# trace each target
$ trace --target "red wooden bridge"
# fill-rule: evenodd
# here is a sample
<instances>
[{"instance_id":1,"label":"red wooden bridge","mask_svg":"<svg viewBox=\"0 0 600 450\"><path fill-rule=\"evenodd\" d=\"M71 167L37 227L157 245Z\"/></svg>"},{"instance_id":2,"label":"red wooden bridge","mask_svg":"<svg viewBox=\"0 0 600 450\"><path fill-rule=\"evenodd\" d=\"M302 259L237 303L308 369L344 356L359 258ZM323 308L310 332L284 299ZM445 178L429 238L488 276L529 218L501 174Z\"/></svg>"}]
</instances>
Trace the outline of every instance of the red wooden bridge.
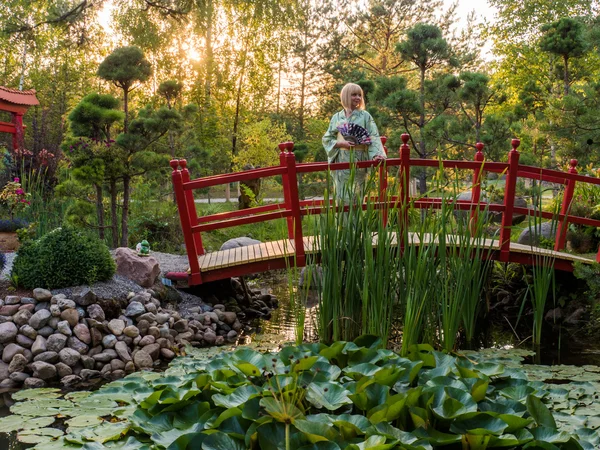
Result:
<instances>
[{"instance_id":1,"label":"red wooden bridge","mask_svg":"<svg viewBox=\"0 0 600 450\"><path fill-rule=\"evenodd\" d=\"M294 143L280 143L280 165L234 173L191 179L185 160L171 160L172 178L189 261L189 270L168 273L166 278L194 285L227 278L306 264L306 254L319 253L315 238L303 235L302 218L308 215L319 214L327 207L322 200L299 200L298 174L348 169L351 163L329 163L324 162L297 164L293 151ZM355 164L360 168L376 167L379 171L380 190L376 205L383 213L393 206L410 205L420 209L439 208L443 202L441 198L411 198L406 182L397 183L397 193L388 192L388 173L398 174L400 180L409 180L412 167L427 167L468 170L473 172L473 180L481 180L484 172L494 172L506 175L503 203L482 204L480 182L473 182L471 201L454 201L454 209L469 211L473 219L482 209L502 214L499 239L485 245L491 249L491 258L501 261L534 264L539 255L551 255L556 269L572 272L574 260L592 264L594 260L564 252L567 228L570 223L600 227L600 221L568 214L576 183L600 185L600 178L579 175L576 170L577 160L571 160L568 172L546 169L519 164L518 139L513 139L507 162L484 162L483 144L478 143L474 161L438 160L415 159L410 157L409 134L403 134L398 158L388 158L383 164L376 161L363 161ZM516 184L519 178L550 182L564 185L563 201L558 216L549 212L534 212L539 217L558 220L554 251L511 242L512 214L532 214L532 210L514 205ZM194 190L230 183L274 176L282 176L284 202L198 217L194 196ZM287 218L288 239L227 250L205 253L202 242L201 232L272 220ZM405 208L402 220L409 220ZM600 263L600 250L595 259ZM415 245L424 244L410 241Z\"/></svg>"}]
</instances>

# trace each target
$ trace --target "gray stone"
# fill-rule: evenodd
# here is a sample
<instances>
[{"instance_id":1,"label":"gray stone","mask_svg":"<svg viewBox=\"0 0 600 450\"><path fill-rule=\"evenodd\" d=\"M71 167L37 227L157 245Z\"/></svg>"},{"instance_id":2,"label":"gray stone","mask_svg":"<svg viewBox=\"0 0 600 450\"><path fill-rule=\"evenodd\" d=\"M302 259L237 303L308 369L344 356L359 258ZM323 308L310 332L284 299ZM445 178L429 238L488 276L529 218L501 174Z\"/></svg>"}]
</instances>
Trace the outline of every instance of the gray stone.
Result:
<instances>
[{"instance_id":1,"label":"gray stone","mask_svg":"<svg viewBox=\"0 0 600 450\"><path fill-rule=\"evenodd\" d=\"M49 309L50 305L48 302L38 302L40 303L36 303L35 306L34 311L36 312L43 309Z\"/></svg>"},{"instance_id":2,"label":"gray stone","mask_svg":"<svg viewBox=\"0 0 600 450\"><path fill-rule=\"evenodd\" d=\"M49 290L40 288L35 288L33 291L33 298L39 302L45 302L50 301L52 297L52 293Z\"/></svg>"},{"instance_id":3,"label":"gray stone","mask_svg":"<svg viewBox=\"0 0 600 450\"><path fill-rule=\"evenodd\" d=\"M83 354L87 353L89 347L77 338L73 336L71 336L70 338L69 336L67 343L68 347L75 350L81 354Z\"/></svg>"},{"instance_id":4,"label":"gray stone","mask_svg":"<svg viewBox=\"0 0 600 450\"><path fill-rule=\"evenodd\" d=\"M34 340L36 339L38 334L36 330L32 327L28 325L24 325L20 327L19 332L21 334L29 338Z\"/></svg>"},{"instance_id":5,"label":"gray stone","mask_svg":"<svg viewBox=\"0 0 600 450\"><path fill-rule=\"evenodd\" d=\"M103 349L104 348L100 345L95 347L94 347L87 352L87 355L92 357L97 354L102 353Z\"/></svg>"},{"instance_id":6,"label":"gray stone","mask_svg":"<svg viewBox=\"0 0 600 450\"><path fill-rule=\"evenodd\" d=\"M49 302L52 304L58 304L59 300L64 299L66 299L66 295L63 293L58 293L60 294L53 295Z\"/></svg>"},{"instance_id":7,"label":"gray stone","mask_svg":"<svg viewBox=\"0 0 600 450\"><path fill-rule=\"evenodd\" d=\"M160 344L154 343L155 344L151 344L144 347L139 351L149 354L153 360L157 360L159 356L160 352Z\"/></svg>"},{"instance_id":8,"label":"gray stone","mask_svg":"<svg viewBox=\"0 0 600 450\"><path fill-rule=\"evenodd\" d=\"M25 380L31 376L27 373L25 372L15 372L11 373L9 378L13 381L20 384L24 383Z\"/></svg>"},{"instance_id":9,"label":"gray stone","mask_svg":"<svg viewBox=\"0 0 600 450\"><path fill-rule=\"evenodd\" d=\"M45 381L39 378L33 377L29 377L24 381L23 386L26 389L32 389L43 388L47 385Z\"/></svg>"},{"instance_id":10,"label":"gray stone","mask_svg":"<svg viewBox=\"0 0 600 450\"><path fill-rule=\"evenodd\" d=\"M12 359L9 364L8 367L8 373L11 374L15 372L23 372L28 362L27 358L24 355L20 354L16 354Z\"/></svg>"},{"instance_id":11,"label":"gray stone","mask_svg":"<svg viewBox=\"0 0 600 450\"><path fill-rule=\"evenodd\" d=\"M129 326L128 326L123 330L123 334L128 337L133 338L134 338L140 335L140 331L139 330L136 326L132 325Z\"/></svg>"},{"instance_id":12,"label":"gray stone","mask_svg":"<svg viewBox=\"0 0 600 450\"><path fill-rule=\"evenodd\" d=\"M105 319L105 314L102 308L97 304L91 304L87 309L87 313L90 318L100 322L103 322Z\"/></svg>"},{"instance_id":13,"label":"gray stone","mask_svg":"<svg viewBox=\"0 0 600 450\"><path fill-rule=\"evenodd\" d=\"M63 377L67 376L72 375L73 371L71 367L65 364L66 363L58 362L60 363L55 364L55 366L57 370L58 377L62 379Z\"/></svg>"},{"instance_id":14,"label":"gray stone","mask_svg":"<svg viewBox=\"0 0 600 450\"><path fill-rule=\"evenodd\" d=\"M144 336L140 342L137 344L141 347L155 343L155 337L151 335L146 335L148 336Z\"/></svg>"},{"instance_id":15,"label":"gray stone","mask_svg":"<svg viewBox=\"0 0 600 450\"><path fill-rule=\"evenodd\" d=\"M53 334L55 330L51 327L49 326L45 326L36 331L39 333L37 334L46 338Z\"/></svg>"},{"instance_id":16,"label":"gray stone","mask_svg":"<svg viewBox=\"0 0 600 450\"><path fill-rule=\"evenodd\" d=\"M9 374L8 367L9 369L9 364L5 363L4 362L0 360L0 380L2 380L8 378Z\"/></svg>"},{"instance_id":17,"label":"gray stone","mask_svg":"<svg viewBox=\"0 0 600 450\"><path fill-rule=\"evenodd\" d=\"M148 334L146 335L154 337L156 339L160 337L161 337L161 329L153 326L148 329Z\"/></svg>"},{"instance_id":18,"label":"gray stone","mask_svg":"<svg viewBox=\"0 0 600 450\"><path fill-rule=\"evenodd\" d=\"M92 343L92 340L89 328L85 324L81 323L82 324L78 324L73 328L73 332L75 336L83 342L88 345Z\"/></svg>"},{"instance_id":19,"label":"gray stone","mask_svg":"<svg viewBox=\"0 0 600 450\"><path fill-rule=\"evenodd\" d=\"M203 338L206 344L209 345L214 345L216 341L217 335L212 332L207 331L206 333L205 331Z\"/></svg>"},{"instance_id":20,"label":"gray stone","mask_svg":"<svg viewBox=\"0 0 600 450\"><path fill-rule=\"evenodd\" d=\"M57 333L57 334L50 335L46 341L46 348L50 351L60 352L64 348L67 343L68 339L66 335Z\"/></svg>"},{"instance_id":21,"label":"gray stone","mask_svg":"<svg viewBox=\"0 0 600 450\"><path fill-rule=\"evenodd\" d=\"M232 330L228 332L226 336L228 341L234 341L237 339L238 333L234 330Z\"/></svg>"},{"instance_id":22,"label":"gray stone","mask_svg":"<svg viewBox=\"0 0 600 450\"><path fill-rule=\"evenodd\" d=\"M12 342L16 338L18 331L17 326L12 322L6 322L1 324L0 325L0 342L1 344Z\"/></svg>"},{"instance_id":23,"label":"gray stone","mask_svg":"<svg viewBox=\"0 0 600 450\"><path fill-rule=\"evenodd\" d=\"M144 314L143 314L136 319L138 321L138 325L142 320L148 321L146 322L151 323L155 321L156 319L155 314L151 313L146 313Z\"/></svg>"},{"instance_id":24,"label":"gray stone","mask_svg":"<svg viewBox=\"0 0 600 450\"><path fill-rule=\"evenodd\" d=\"M58 307L62 310L69 309L74 309L77 307L76 303L72 300L64 298L59 298L57 302Z\"/></svg>"},{"instance_id":25,"label":"gray stone","mask_svg":"<svg viewBox=\"0 0 600 450\"><path fill-rule=\"evenodd\" d=\"M134 361L136 367L140 369L149 368L151 368L153 364L153 360L151 356L147 353L142 351L139 351L135 353L133 361Z\"/></svg>"},{"instance_id":26,"label":"gray stone","mask_svg":"<svg viewBox=\"0 0 600 450\"><path fill-rule=\"evenodd\" d=\"M47 324L47 326L51 327L54 330L56 330L58 326L58 324L61 320L60 317L58 317L52 316L49 320Z\"/></svg>"},{"instance_id":27,"label":"gray stone","mask_svg":"<svg viewBox=\"0 0 600 450\"><path fill-rule=\"evenodd\" d=\"M538 245L541 237L551 241L554 241L556 230L556 225L552 221L548 221L525 229L522 231L517 241L519 244L528 245Z\"/></svg>"},{"instance_id":28,"label":"gray stone","mask_svg":"<svg viewBox=\"0 0 600 450\"><path fill-rule=\"evenodd\" d=\"M10 305L21 304L21 298L18 296L13 295L9 295L5 297L4 302L5 305Z\"/></svg>"},{"instance_id":29,"label":"gray stone","mask_svg":"<svg viewBox=\"0 0 600 450\"><path fill-rule=\"evenodd\" d=\"M37 300L34 299L29 297L22 297L21 300L21 304L31 304L35 305L37 304Z\"/></svg>"},{"instance_id":30,"label":"gray stone","mask_svg":"<svg viewBox=\"0 0 600 450\"><path fill-rule=\"evenodd\" d=\"M91 339L92 341L90 345L95 346L99 345L102 341L102 333L97 329L96 328L92 328L91 330L90 328Z\"/></svg>"},{"instance_id":31,"label":"gray stone","mask_svg":"<svg viewBox=\"0 0 600 450\"><path fill-rule=\"evenodd\" d=\"M38 330L45 326L51 318L51 314L49 310L45 309L41 309L32 315L29 321L29 325L35 329Z\"/></svg>"},{"instance_id":32,"label":"gray stone","mask_svg":"<svg viewBox=\"0 0 600 450\"><path fill-rule=\"evenodd\" d=\"M119 359L114 359L110 361L111 368L113 371L116 370L124 370L125 368L125 362Z\"/></svg>"},{"instance_id":33,"label":"gray stone","mask_svg":"<svg viewBox=\"0 0 600 450\"><path fill-rule=\"evenodd\" d=\"M230 239L223 243L220 249L221 250L233 249L239 247L255 245L261 243L261 241L246 237L239 237L237 238Z\"/></svg>"},{"instance_id":34,"label":"gray stone","mask_svg":"<svg viewBox=\"0 0 600 450\"><path fill-rule=\"evenodd\" d=\"M65 387L69 388L75 386L82 381L81 377L77 375L68 375L61 378L60 383Z\"/></svg>"},{"instance_id":35,"label":"gray stone","mask_svg":"<svg viewBox=\"0 0 600 450\"><path fill-rule=\"evenodd\" d=\"M135 251L126 247L121 247L116 249L114 254L117 267L117 273L133 281L143 287L151 287L155 282L160 273L158 261L152 256L138 256Z\"/></svg>"},{"instance_id":36,"label":"gray stone","mask_svg":"<svg viewBox=\"0 0 600 450\"><path fill-rule=\"evenodd\" d=\"M53 317L60 317L61 313L61 309L57 306L59 305L51 305L49 309Z\"/></svg>"},{"instance_id":37,"label":"gray stone","mask_svg":"<svg viewBox=\"0 0 600 450\"><path fill-rule=\"evenodd\" d=\"M60 314L61 319L65 320L68 322L71 327L73 327L78 324L79 320L79 312L75 309L66 309Z\"/></svg>"},{"instance_id":38,"label":"gray stone","mask_svg":"<svg viewBox=\"0 0 600 450\"><path fill-rule=\"evenodd\" d=\"M31 351L34 356L43 352L47 351L47 343L46 339L42 336L37 336L33 344L32 343Z\"/></svg>"},{"instance_id":39,"label":"gray stone","mask_svg":"<svg viewBox=\"0 0 600 450\"><path fill-rule=\"evenodd\" d=\"M23 347L13 343L9 343L4 349L2 355L2 360L6 363L10 363L10 362L16 354L19 354L26 355L26 349Z\"/></svg>"},{"instance_id":40,"label":"gray stone","mask_svg":"<svg viewBox=\"0 0 600 450\"><path fill-rule=\"evenodd\" d=\"M0 315L5 316L11 316L15 314L19 309L21 305L5 305L1 307L0 308Z\"/></svg>"},{"instance_id":41,"label":"gray stone","mask_svg":"<svg viewBox=\"0 0 600 450\"><path fill-rule=\"evenodd\" d=\"M146 309L142 303L136 302L131 302L126 309L125 314L126 316L135 317L145 313Z\"/></svg>"},{"instance_id":42,"label":"gray stone","mask_svg":"<svg viewBox=\"0 0 600 450\"><path fill-rule=\"evenodd\" d=\"M103 353L105 352L94 355L93 356L94 360L98 362L105 363L107 363L111 361L112 360L112 356L110 354L106 353Z\"/></svg>"},{"instance_id":43,"label":"gray stone","mask_svg":"<svg viewBox=\"0 0 600 450\"><path fill-rule=\"evenodd\" d=\"M149 302L144 305L146 311L151 313L156 314L158 310L157 306L153 303L151 302Z\"/></svg>"},{"instance_id":44,"label":"gray stone","mask_svg":"<svg viewBox=\"0 0 600 450\"><path fill-rule=\"evenodd\" d=\"M116 336L120 336L122 334L125 327L125 322L122 320L118 319L114 319L109 322L108 327L111 332Z\"/></svg>"},{"instance_id":45,"label":"gray stone","mask_svg":"<svg viewBox=\"0 0 600 450\"><path fill-rule=\"evenodd\" d=\"M31 348L34 341L31 339L23 335L19 334L16 339L16 344L17 344L25 348L29 349Z\"/></svg>"},{"instance_id":46,"label":"gray stone","mask_svg":"<svg viewBox=\"0 0 600 450\"><path fill-rule=\"evenodd\" d=\"M227 324L231 326L235 321L237 318L237 316L235 312L225 311L227 312L223 312L223 321Z\"/></svg>"},{"instance_id":47,"label":"gray stone","mask_svg":"<svg viewBox=\"0 0 600 450\"><path fill-rule=\"evenodd\" d=\"M225 340L224 336L218 335L220 336L217 336L215 341L215 345L218 346L224 345L225 341Z\"/></svg>"},{"instance_id":48,"label":"gray stone","mask_svg":"<svg viewBox=\"0 0 600 450\"><path fill-rule=\"evenodd\" d=\"M181 333L187 331L188 327L188 322L186 319L182 319L174 323L173 328L175 330L179 333Z\"/></svg>"},{"instance_id":49,"label":"gray stone","mask_svg":"<svg viewBox=\"0 0 600 450\"><path fill-rule=\"evenodd\" d=\"M78 305L83 306L88 306L92 304L97 302L97 296L89 287L85 286L81 286L74 288L72 294L72 298Z\"/></svg>"},{"instance_id":50,"label":"gray stone","mask_svg":"<svg viewBox=\"0 0 600 450\"><path fill-rule=\"evenodd\" d=\"M74 367L81 359L81 354L75 350L68 348L63 348L59 353L60 361L70 367Z\"/></svg>"},{"instance_id":51,"label":"gray stone","mask_svg":"<svg viewBox=\"0 0 600 450\"><path fill-rule=\"evenodd\" d=\"M17 311L15 315L13 317L13 322L19 327L29 323L29 321L32 315L32 313L26 309L25 310L21 310Z\"/></svg>"},{"instance_id":52,"label":"gray stone","mask_svg":"<svg viewBox=\"0 0 600 450\"><path fill-rule=\"evenodd\" d=\"M64 321L60 321L57 325L57 331L62 334L66 336L71 336L72 334L71 326L67 320L62 320Z\"/></svg>"},{"instance_id":53,"label":"gray stone","mask_svg":"<svg viewBox=\"0 0 600 450\"><path fill-rule=\"evenodd\" d=\"M174 358L175 358L176 354L171 350L167 348L161 348L160 351L160 355L162 359L170 360Z\"/></svg>"},{"instance_id":54,"label":"gray stone","mask_svg":"<svg viewBox=\"0 0 600 450\"><path fill-rule=\"evenodd\" d=\"M106 348L111 348L115 346L117 342L117 339L115 335L111 334L104 336L102 340L102 345Z\"/></svg>"},{"instance_id":55,"label":"gray stone","mask_svg":"<svg viewBox=\"0 0 600 450\"><path fill-rule=\"evenodd\" d=\"M101 377L101 375L100 371L96 370L85 369L81 369L80 375L84 380L88 380L93 378L97 378Z\"/></svg>"},{"instance_id":56,"label":"gray stone","mask_svg":"<svg viewBox=\"0 0 600 450\"><path fill-rule=\"evenodd\" d=\"M131 361L132 360L128 346L123 342L117 342L115 346L115 350L117 353L119 358L125 362Z\"/></svg>"},{"instance_id":57,"label":"gray stone","mask_svg":"<svg viewBox=\"0 0 600 450\"><path fill-rule=\"evenodd\" d=\"M81 361L85 369L93 369L95 365L95 360L91 357L86 355L82 355L81 357Z\"/></svg>"},{"instance_id":58,"label":"gray stone","mask_svg":"<svg viewBox=\"0 0 600 450\"><path fill-rule=\"evenodd\" d=\"M54 365L40 361L30 363L30 367L33 371L33 377L38 378L44 380L48 380L56 377L57 373L56 367Z\"/></svg>"},{"instance_id":59,"label":"gray stone","mask_svg":"<svg viewBox=\"0 0 600 450\"><path fill-rule=\"evenodd\" d=\"M145 320L139 320L137 326L141 335L146 335L150 326L149 322Z\"/></svg>"},{"instance_id":60,"label":"gray stone","mask_svg":"<svg viewBox=\"0 0 600 450\"><path fill-rule=\"evenodd\" d=\"M10 379L8 375L7 377L0 382L0 389L13 389L17 387L18 387L18 383Z\"/></svg>"},{"instance_id":61,"label":"gray stone","mask_svg":"<svg viewBox=\"0 0 600 450\"><path fill-rule=\"evenodd\" d=\"M59 356L57 352L51 351L46 351L35 356L34 358L34 362L40 361L45 362L51 364L55 364L60 361L59 360Z\"/></svg>"},{"instance_id":62,"label":"gray stone","mask_svg":"<svg viewBox=\"0 0 600 450\"><path fill-rule=\"evenodd\" d=\"M85 318L87 314L86 315L86 310L82 307L80 306L78 306L75 308L79 314L80 319L81 318Z\"/></svg>"}]
</instances>

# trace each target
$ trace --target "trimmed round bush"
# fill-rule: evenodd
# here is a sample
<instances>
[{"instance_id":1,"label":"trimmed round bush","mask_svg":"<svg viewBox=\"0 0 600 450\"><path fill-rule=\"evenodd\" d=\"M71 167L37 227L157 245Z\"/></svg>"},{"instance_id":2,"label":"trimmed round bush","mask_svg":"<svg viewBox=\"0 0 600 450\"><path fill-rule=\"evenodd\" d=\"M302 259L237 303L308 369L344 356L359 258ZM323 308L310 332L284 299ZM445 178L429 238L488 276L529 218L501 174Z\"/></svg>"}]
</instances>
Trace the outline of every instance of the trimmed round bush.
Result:
<instances>
[{"instance_id":1,"label":"trimmed round bush","mask_svg":"<svg viewBox=\"0 0 600 450\"><path fill-rule=\"evenodd\" d=\"M38 287L52 289L93 283L111 278L115 274L116 266L107 246L95 236L83 231L67 226L54 230L37 240L25 242L19 249L13 265L11 276L18 284L30 289Z\"/></svg>"}]
</instances>

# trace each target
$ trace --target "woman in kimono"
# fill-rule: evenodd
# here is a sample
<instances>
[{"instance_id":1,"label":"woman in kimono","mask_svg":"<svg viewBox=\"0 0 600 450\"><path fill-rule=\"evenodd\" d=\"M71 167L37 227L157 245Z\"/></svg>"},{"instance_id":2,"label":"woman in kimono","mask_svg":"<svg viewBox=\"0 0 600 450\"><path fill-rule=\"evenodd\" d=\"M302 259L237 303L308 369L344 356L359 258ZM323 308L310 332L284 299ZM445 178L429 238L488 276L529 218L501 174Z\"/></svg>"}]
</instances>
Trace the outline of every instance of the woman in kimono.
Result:
<instances>
[{"instance_id":1,"label":"woman in kimono","mask_svg":"<svg viewBox=\"0 0 600 450\"><path fill-rule=\"evenodd\" d=\"M343 88L340 94L343 110L337 113L332 117L329 127L322 140L330 164L341 162L355 162L369 160L384 160L386 156L379 135L377 127L372 117L365 109L364 95L361 87L353 83L348 83ZM346 201L350 200L355 194L362 195L367 169L350 169L333 171L334 186L337 198ZM346 140L337 129L345 123L354 123L366 129L372 142L368 145L357 145Z\"/></svg>"}]
</instances>

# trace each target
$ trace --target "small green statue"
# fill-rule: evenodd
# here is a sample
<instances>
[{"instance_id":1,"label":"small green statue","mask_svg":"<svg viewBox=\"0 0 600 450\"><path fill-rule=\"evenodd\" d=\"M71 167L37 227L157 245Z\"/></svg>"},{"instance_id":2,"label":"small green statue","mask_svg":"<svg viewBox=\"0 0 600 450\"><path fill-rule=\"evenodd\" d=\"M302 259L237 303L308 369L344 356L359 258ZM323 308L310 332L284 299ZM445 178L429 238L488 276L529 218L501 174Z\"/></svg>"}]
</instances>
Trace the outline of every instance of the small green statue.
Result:
<instances>
[{"instance_id":1,"label":"small green statue","mask_svg":"<svg viewBox=\"0 0 600 450\"><path fill-rule=\"evenodd\" d=\"M150 246L147 240L142 240L141 242L136 245L136 250L139 256L149 256L150 252Z\"/></svg>"}]
</instances>

